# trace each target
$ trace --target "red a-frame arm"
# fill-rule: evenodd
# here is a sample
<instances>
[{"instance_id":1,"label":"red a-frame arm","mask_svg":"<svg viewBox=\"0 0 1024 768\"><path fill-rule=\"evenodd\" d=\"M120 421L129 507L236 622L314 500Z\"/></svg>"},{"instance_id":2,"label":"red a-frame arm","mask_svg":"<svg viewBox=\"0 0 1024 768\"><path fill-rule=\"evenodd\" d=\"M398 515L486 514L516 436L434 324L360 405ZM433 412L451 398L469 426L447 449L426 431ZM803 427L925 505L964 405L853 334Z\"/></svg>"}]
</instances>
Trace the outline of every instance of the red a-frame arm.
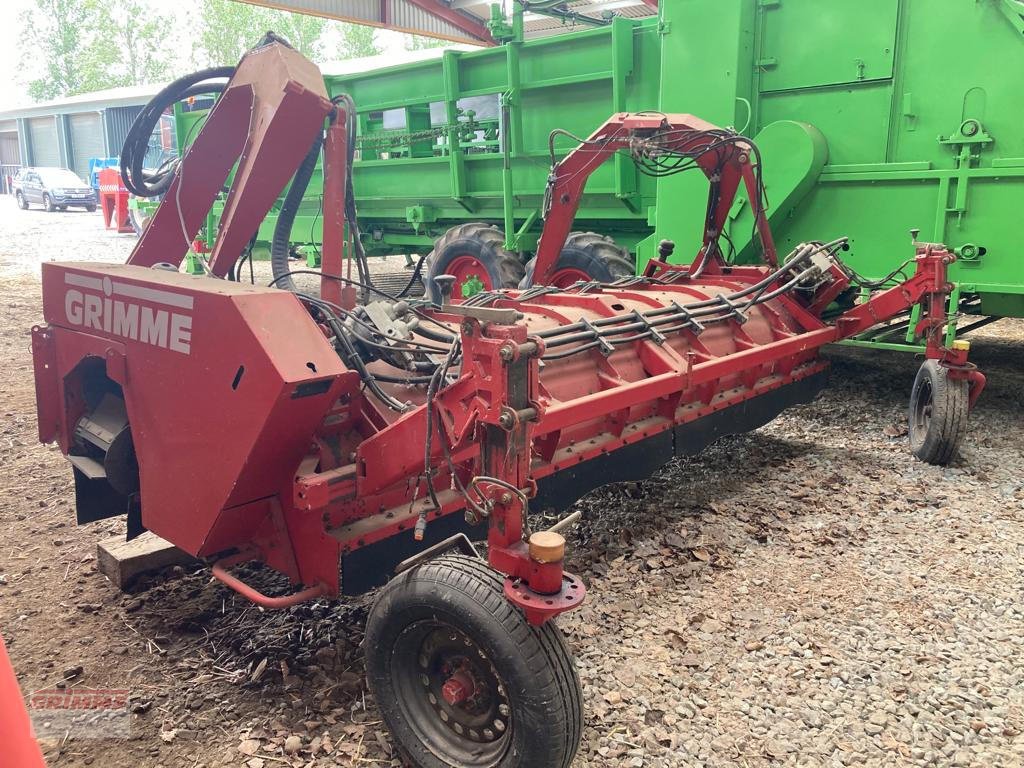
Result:
<instances>
[{"instance_id":1,"label":"red a-frame arm","mask_svg":"<svg viewBox=\"0 0 1024 768\"><path fill-rule=\"evenodd\" d=\"M696 162L718 193L711 200L701 248L691 269L695 270L710 255L710 273L719 262L717 242L742 179L751 201L760 200L759 182L750 142L729 135L729 140L723 141L724 130L689 114L617 113L554 167L548 181L544 229L539 242L533 284L546 284L553 272L563 246L570 232L588 178L610 155L622 150L643 155L672 152L696 155ZM764 210L755 210L756 223L766 261L774 266L778 261Z\"/></svg>"},{"instance_id":2,"label":"red a-frame arm","mask_svg":"<svg viewBox=\"0 0 1024 768\"><path fill-rule=\"evenodd\" d=\"M320 70L296 51L276 41L247 52L193 143L183 151L178 171L161 204L129 258L127 263L144 267L164 262L179 266L234 165L238 163L209 262L212 273L221 278L228 273L301 162L334 107L328 99Z\"/></svg>"}]
</instances>

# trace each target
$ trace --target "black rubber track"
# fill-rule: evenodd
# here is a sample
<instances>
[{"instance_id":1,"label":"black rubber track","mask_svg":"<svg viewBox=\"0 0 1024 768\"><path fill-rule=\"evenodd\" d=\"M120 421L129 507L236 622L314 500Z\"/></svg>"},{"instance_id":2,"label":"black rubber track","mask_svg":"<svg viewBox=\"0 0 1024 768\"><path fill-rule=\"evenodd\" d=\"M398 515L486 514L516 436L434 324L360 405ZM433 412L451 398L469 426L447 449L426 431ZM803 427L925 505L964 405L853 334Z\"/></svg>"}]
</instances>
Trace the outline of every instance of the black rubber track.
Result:
<instances>
[{"instance_id":1,"label":"black rubber track","mask_svg":"<svg viewBox=\"0 0 1024 768\"><path fill-rule=\"evenodd\" d=\"M442 768L449 765L419 741L414 731L403 720L403 712L394 699L389 648L402 629L425 615L443 617L485 649L509 691L512 710L510 744L504 755L494 764L496 768L569 768L575 755L582 731L582 692L572 658L560 631L551 620L538 629L527 622L524 615L503 596L503 576L479 559L447 554L404 572L382 588L368 618L365 641L368 680L398 748L416 768ZM513 666L528 672L522 679L510 679L506 676ZM480 626L488 636L481 636Z\"/></svg>"}]
</instances>

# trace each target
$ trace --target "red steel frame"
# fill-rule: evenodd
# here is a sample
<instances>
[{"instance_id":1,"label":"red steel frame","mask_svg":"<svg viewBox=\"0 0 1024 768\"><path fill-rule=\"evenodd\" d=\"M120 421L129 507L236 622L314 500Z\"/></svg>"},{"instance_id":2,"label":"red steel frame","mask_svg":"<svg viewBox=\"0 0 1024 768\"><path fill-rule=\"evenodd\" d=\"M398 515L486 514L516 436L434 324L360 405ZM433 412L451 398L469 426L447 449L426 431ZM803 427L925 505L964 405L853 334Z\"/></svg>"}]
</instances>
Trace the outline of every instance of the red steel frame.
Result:
<instances>
[{"instance_id":1,"label":"red steel frame","mask_svg":"<svg viewBox=\"0 0 1024 768\"><path fill-rule=\"evenodd\" d=\"M729 311L709 330L682 328L665 339L644 338L605 352L595 349L541 364L547 348L540 332L584 319L609 318L714 297L754 284L775 271L770 267L730 267L711 246L742 180L753 198L756 179L744 144L730 144L722 173L719 201L692 266L652 262L646 277L620 286L588 286L530 297L510 290L489 308L447 307L428 314L459 334L463 353L459 376L426 404L422 390L393 384L395 397L413 400L406 413L394 414L365 392L298 299L287 292L139 268L181 259L232 162L223 152L242 156L210 266L213 275L224 275L326 119L334 115L325 147L324 298L340 303L346 144L344 118L324 96L318 74L295 53L275 44L246 57L191 148L165 201L126 265L44 264L44 310L49 326L34 329L33 343L41 439L71 450L75 425L85 411L83 360L103 361L106 376L122 389L140 467L142 523L192 554L221 557L213 571L218 578L260 604L273 608L340 592L338 559L389 539L411 540L420 520L430 526L468 508L462 485L487 514L489 563L506 575L505 594L536 625L583 602L585 587L558 562L536 562L525 543L525 500L535 495L540 481L815 376L827 367L816 351L919 303L930 356L971 382L973 403L985 381L966 361L966 352L941 347L951 253L937 244L919 246L913 276L826 323L818 314L850 281L834 266L830 284L808 300L785 293L740 315ZM681 125L694 133L677 134L677 148L695 149L713 126L692 117L619 114L592 136L607 150L572 152L554 171L548 215L538 254L538 276L551 269L571 224L587 175L612 151ZM170 303L191 311L188 353L122 333L107 321L104 297L130 296L150 318ZM307 588L286 597L265 597L226 571L243 560L261 560ZM769 263L776 262L770 231L760 211L757 224ZM428 480L424 458L429 425L432 474ZM96 309L93 321L79 312L79 302ZM428 481L436 491L437 507L429 499Z\"/></svg>"},{"instance_id":2,"label":"red steel frame","mask_svg":"<svg viewBox=\"0 0 1024 768\"><path fill-rule=\"evenodd\" d=\"M539 241L534 276L535 284L548 285L563 245L570 232L587 181L592 172L617 151L643 150L648 141L650 150L700 153L696 160L698 166L710 180L718 167L722 167L721 179L714 179L720 189L718 203L710 213L711 222L706 227L697 264L716 243L740 184L744 183L750 200L760 199L750 145L744 141L711 148L719 137L707 132L718 130L716 126L691 115L654 113L648 114L617 113L603 124L578 148L565 157L555 168L549 180L545 226ZM771 232L763 211L755 211L756 224L766 262L774 267L777 259Z\"/></svg>"}]
</instances>

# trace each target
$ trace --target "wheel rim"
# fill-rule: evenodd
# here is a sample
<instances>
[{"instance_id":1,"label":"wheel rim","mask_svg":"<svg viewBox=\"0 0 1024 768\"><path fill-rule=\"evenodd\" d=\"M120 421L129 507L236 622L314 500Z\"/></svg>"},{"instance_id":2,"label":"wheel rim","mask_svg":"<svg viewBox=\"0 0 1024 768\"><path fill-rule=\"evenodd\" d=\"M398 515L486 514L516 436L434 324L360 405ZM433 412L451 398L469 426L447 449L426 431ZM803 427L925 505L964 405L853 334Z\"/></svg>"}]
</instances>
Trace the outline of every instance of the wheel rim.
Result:
<instances>
[{"instance_id":1,"label":"wheel rim","mask_svg":"<svg viewBox=\"0 0 1024 768\"><path fill-rule=\"evenodd\" d=\"M921 382L914 405L912 424L912 436L916 442L923 439L929 430L933 407L933 394L931 382L926 379Z\"/></svg>"},{"instance_id":2,"label":"wheel rim","mask_svg":"<svg viewBox=\"0 0 1024 768\"><path fill-rule=\"evenodd\" d=\"M482 262L473 256L466 254L458 256L451 260L445 269L445 273L452 275L456 278L453 290L454 297L465 299L483 291L490 291L493 286L487 271Z\"/></svg>"},{"instance_id":3,"label":"wheel rim","mask_svg":"<svg viewBox=\"0 0 1024 768\"><path fill-rule=\"evenodd\" d=\"M468 635L451 625L435 620L422 620L407 626L398 637L392 654L391 671L399 706L407 723L419 740L438 758L448 764L477 768L486 768L497 764L509 747L513 725L507 689L488 657Z\"/></svg>"},{"instance_id":4,"label":"wheel rim","mask_svg":"<svg viewBox=\"0 0 1024 768\"><path fill-rule=\"evenodd\" d=\"M593 277L584 271L576 268L564 268L556 271L548 282L549 284L559 288L566 288L580 281L587 282L594 280Z\"/></svg>"}]
</instances>

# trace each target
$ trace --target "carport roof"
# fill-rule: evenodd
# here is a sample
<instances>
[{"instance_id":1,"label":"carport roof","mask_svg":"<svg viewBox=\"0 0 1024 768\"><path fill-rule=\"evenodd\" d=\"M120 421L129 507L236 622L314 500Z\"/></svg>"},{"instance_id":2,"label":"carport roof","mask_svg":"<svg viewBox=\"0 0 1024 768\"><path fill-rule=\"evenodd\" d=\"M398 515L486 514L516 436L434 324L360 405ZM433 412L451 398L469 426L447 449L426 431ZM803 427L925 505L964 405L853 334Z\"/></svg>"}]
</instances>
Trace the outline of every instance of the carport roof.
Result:
<instances>
[{"instance_id":1,"label":"carport roof","mask_svg":"<svg viewBox=\"0 0 1024 768\"><path fill-rule=\"evenodd\" d=\"M494 44L486 28L492 0L235 0L241 2L380 27L464 43ZM657 0L567 0L559 6L570 14L566 21L532 12L525 14L525 29L528 37L538 37L566 30L568 24L576 23L588 27L586 19L598 21L617 15L633 18L657 15ZM534 0L534 5L540 6L545 0ZM510 5L511 0L505 0L504 5ZM581 19L573 23L574 15Z\"/></svg>"}]
</instances>

